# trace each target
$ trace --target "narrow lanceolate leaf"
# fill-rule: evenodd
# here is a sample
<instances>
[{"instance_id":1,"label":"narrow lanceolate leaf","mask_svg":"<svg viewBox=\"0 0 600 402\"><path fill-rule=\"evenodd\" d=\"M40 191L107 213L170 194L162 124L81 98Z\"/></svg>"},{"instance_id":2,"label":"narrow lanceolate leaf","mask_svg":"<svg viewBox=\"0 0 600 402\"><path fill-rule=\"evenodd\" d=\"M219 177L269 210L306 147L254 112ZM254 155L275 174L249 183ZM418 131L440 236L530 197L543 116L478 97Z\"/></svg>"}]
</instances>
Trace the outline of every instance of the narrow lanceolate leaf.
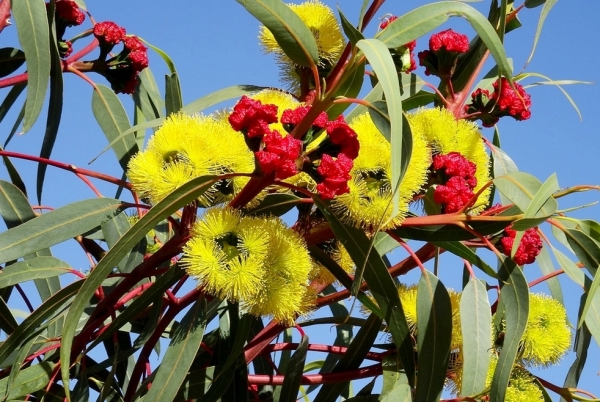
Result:
<instances>
[{"instance_id":1,"label":"narrow lanceolate leaf","mask_svg":"<svg viewBox=\"0 0 600 402\"><path fill-rule=\"evenodd\" d=\"M298 394L304 369L308 347L308 336L303 336L296 350L291 357L287 367L284 380L279 395L279 402L295 402L298 398Z\"/></svg>"},{"instance_id":2,"label":"narrow lanceolate leaf","mask_svg":"<svg viewBox=\"0 0 600 402\"><path fill-rule=\"evenodd\" d=\"M81 315L88 304L90 298L119 261L158 223L185 205L198 198L216 181L213 176L206 176L191 180L170 194L157 204L126 233L103 258L85 281L70 309L63 330L63 337L60 358L63 363L61 367L63 384L68 395L70 356L73 339Z\"/></svg>"},{"instance_id":3,"label":"narrow lanceolate leaf","mask_svg":"<svg viewBox=\"0 0 600 402\"><path fill-rule=\"evenodd\" d=\"M542 187L542 183L536 178L528 173L520 172L515 172L502 176L498 177L494 179L494 184L499 191L503 194L524 213L526 212L538 192ZM548 199L541 207L537 208L537 212L533 217L546 217L552 215L556 210L556 201L553 199Z\"/></svg>"},{"instance_id":4,"label":"narrow lanceolate leaf","mask_svg":"<svg viewBox=\"0 0 600 402\"><path fill-rule=\"evenodd\" d=\"M350 23L341 10L338 5L338 12L340 16L342 27L346 36L354 46L360 40L365 39L361 31L359 30Z\"/></svg>"},{"instance_id":5,"label":"narrow lanceolate leaf","mask_svg":"<svg viewBox=\"0 0 600 402\"><path fill-rule=\"evenodd\" d=\"M394 194L392 212L392 217L397 214L399 206L399 199L400 195L398 189L403 176L411 154L410 149L406 150L403 147L403 132L402 103L398 89L400 84L394 63L390 53L388 49L384 43L376 39L364 39L357 42L356 46L363 52L374 71L382 87L385 96L390 124L390 134L389 138L391 146L391 176L392 190Z\"/></svg>"},{"instance_id":6,"label":"narrow lanceolate leaf","mask_svg":"<svg viewBox=\"0 0 600 402\"><path fill-rule=\"evenodd\" d=\"M10 335L19 325L12 313L10 309L5 302L4 298L0 298L0 329L8 335Z\"/></svg>"},{"instance_id":7,"label":"narrow lanceolate leaf","mask_svg":"<svg viewBox=\"0 0 600 402\"><path fill-rule=\"evenodd\" d=\"M19 372L7 393L6 398L9 400L25 396L39 390L44 389L50 380L55 364L51 362L45 361L30 367ZM0 379L0 390L6 390L9 378Z\"/></svg>"},{"instance_id":8,"label":"narrow lanceolate leaf","mask_svg":"<svg viewBox=\"0 0 600 402\"><path fill-rule=\"evenodd\" d=\"M464 289L461 296L460 307L461 326L463 343L463 370L461 390L460 395L467 396L478 394L485 390L486 380L491 354L490 343L492 339L492 323L490 306L485 283L475 278L471 278Z\"/></svg>"},{"instance_id":9,"label":"narrow lanceolate leaf","mask_svg":"<svg viewBox=\"0 0 600 402\"><path fill-rule=\"evenodd\" d=\"M435 241L434 244L456 255L477 266L488 275L494 278L498 278L496 272L486 263L471 249L460 242L454 241L450 242L441 242Z\"/></svg>"},{"instance_id":10,"label":"narrow lanceolate leaf","mask_svg":"<svg viewBox=\"0 0 600 402\"><path fill-rule=\"evenodd\" d=\"M333 370L332 373L342 372L359 368L363 362L367 353L370 349L379 332L382 320L374 314L371 314L364 325L360 329L356 336ZM321 389L315 398L313 402L326 402L336 400L348 384L341 382L342 383L328 384L323 385Z\"/></svg>"},{"instance_id":11,"label":"narrow lanceolate leaf","mask_svg":"<svg viewBox=\"0 0 600 402\"><path fill-rule=\"evenodd\" d=\"M524 218L518 220L513 223L513 229L519 231L523 231L536 226L554 213L555 213L558 207L558 203L552 196L553 193L557 192L560 188L555 174L552 174L535 194L531 202L525 211ZM518 246L518 242L516 240L514 243Z\"/></svg>"},{"instance_id":12,"label":"narrow lanceolate leaf","mask_svg":"<svg viewBox=\"0 0 600 402\"><path fill-rule=\"evenodd\" d=\"M179 79L176 71L170 75L165 76L166 83L165 100L166 116L178 112L183 106L181 89Z\"/></svg>"},{"instance_id":13,"label":"narrow lanceolate leaf","mask_svg":"<svg viewBox=\"0 0 600 402\"><path fill-rule=\"evenodd\" d=\"M7 231L0 234L0 263L16 259L62 242L92 229L113 216L120 207L120 201L113 199L103 198L79 201L57 209L37 217Z\"/></svg>"},{"instance_id":14,"label":"narrow lanceolate leaf","mask_svg":"<svg viewBox=\"0 0 600 402\"><path fill-rule=\"evenodd\" d=\"M145 401L163 401L174 400L196 355L201 343L206 323L206 301L202 296L188 311L173 334L170 345L159 367L149 392L144 398Z\"/></svg>"},{"instance_id":15,"label":"narrow lanceolate leaf","mask_svg":"<svg viewBox=\"0 0 600 402\"><path fill-rule=\"evenodd\" d=\"M93 91L92 104L92 110L95 117L106 137L109 143L131 127L127 114L122 104L113 90L101 84L97 84L97 90ZM115 143L112 147L123 170L126 171L129 160L138 150L134 136L128 136Z\"/></svg>"},{"instance_id":16,"label":"narrow lanceolate leaf","mask_svg":"<svg viewBox=\"0 0 600 402\"><path fill-rule=\"evenodd\" d=\"M448 364L451 344L452 326L452 309L449 294L437 277L428 271L422 274L418 284L417 293L417 337L419 353L418 357L419 367L415 400L426 402L438 402L444 385Z\"/></svg>"},{"instance_id":17,"label":"narrow lanceolate leaf","mask_svg":"<svg viewBox=\"0 0 600 402\"><path fill-rule=\"evenodd\" d=\"M50 46L50 38L45 4L44 0L31 0L29 1L11 1L12 14L16 24L20 44L25 54L28 73L27 98L24 116L23 133L28 132L37 119L41 111L44 101L51 69Z\"/></svg>"},{"instance_id":18,"label":"narrow lanceolate leaf","mask_svg":"<svg viewBox=\"0 0 600 402\"><path fill-rule=\"evenodd\" d=\"M54 277L64 274L70 271L71 267L66 263L53 257L46 256L42 256L15 263L3 269L0 275L0 288L2 288L35 279Z\"/></svg>"},{"instance_id":19,"label":"narrow lanceolate leaf","mask_svg":"<svg viewBox=\"0 0 600 402\"><path fill-rule=\"evenodd\" d=\"M121 212L112 219L106 222L103 222L101 226L104 241L108 244L108 248L112 248L123 235L130 229L131 225L125 212ZM121 273L131 272L135 266L141 263L146 252L147 241L144 237L138 244L136 244L129 254L116 265Z\"/></svg>"},{"instance_id":20,"label":"narrow lanceolate leaf","mask_svg":"<svg viewBox=\"0 0 600 402\"><path fill-rule=\"evenodd\" d=\"M536 257L536 261L538 264L543 275L548 275L556 270L549 253L548 249L544 247L540 250L540 254ZM545 281L548 286L550 291L553 298L564 304L562 291L561 287L560 282L557 277L553 277L548 279Z\"/></svg>"},{"instance_id":21,"label":"narrow lanceolate leaf","mask_svg":"<svg viewBox=\"0 0 600 402\"><path fill-rule=\"evenodd\" d=\"M40 153L40 157L48 159L50 158L58 132L62 114L63 104L63 75L61 61L58 49L57 39L55 36L55 21L52 22L50 50L51 64L50 90L49 103L44 136ZM41 198L44 179L47 165L43 163L38 164L37 179L37 199L41 205ZM51 15L55 14L53 8Z\"/></svg>"},{"instance_id":22,"label":"narrow lanceolate leaf","mask_svg":"<svg viewBox=\"0 0 600 402\"><path fill-rule=\"evenodd\" d=\"M587 317L585 319L585 323L590 332L595 339L596 343L600 345L600 297L597 293L596 296L592 299ZM585 326L580 327L584 328Z\"/></svg>"},{"instance_id":23,"label":"narrow lanceolate leaf","mask_svg":"<svg viewBox=\"0 0 600 402\"><path fill-rule=\"evenodd\" d=\"M230 87L224 88L211 93L191 102L183 107L182 111L188 114L192 114L200 112L207 108L227 100L241 97L243 95L250 95L266 88L266 87L251 85L236 85Z\"/></svg>"},{"instance_id":24,"label":"narrow lanceolate leaf","mask_svg":"<svg viewBox=\"0 0 600 402\"><path fill-rule=\"evenodd\" d=\"M502 74L511 80L511 69L506 57L505 49L496 31L485 16L469 5L460 2L448 1L441 1L422 6L400 17L391 23L378 35L378 39L385 43L388 48L396 48L420 37L444 23L452 16L458 16L466 19L471 24L494 58Z\"/></svg>"},{"instance_id":25,"label":"narrow lanceolate leaf","mask_svg":"<svg viewBox=\"0 0 600 402\"><path fill-rule=\"evenodd\" d=\"M567 229L564 232L571 247L576 255L592 275L596 275L598 267L600 267L600 244L591 238L588 234L576 229Z\"/></svg>"},{"instance_id":26,"label":"narrow lanceolate leaf","mask_svg":"<svg viewBox=\"0 0 600 402\"><path fill-rule=\"evenodd\" d=\"M384 262L374 249L370 248L370 241L363 231L345 225L332 213L324 202L319 197L315 196L314 201L329 223L334 233L348 251L352 259L357 267L364 267L364 277L387 323L399 353L402 363L410 384L414 384L415 368L413 344L410 332L394 281L388 271Z\"/></svg>"},{"instance_id":27,"label":"narrow lanceolate leaf","mask_svg":"<svg viewBox=\"0 0 600 402\"><path fill-rule=\"evenodd\" d=\"M540 35L545 21L552 7L556 4L557 0L533 0L525 0L525 7L532 8L538 6L543 1L544 5L540 13L540 17L538 23L531 52L525 64L529 64L532 59L535 52Z\"/></svg>"},{"instance_id":28,"label":"narrow lanceolate leaf","mask_svg":"<svg viewBox=\"0 0 600 402\"><path fill-rule=\"evenodd\" d=\"M239 3L265 26L272 34L284 53L295 63L307 67L316 65L319 61L318 47L315 38L309 29L295 12L294 12L284 3L280 0L235 0Z\"/></svg>"},{"instance_id":29,"label":"narrow lanceolate leaf","mask_svg":"<svg viewBox=\"0 0 600 402\"><path fill-rule=\"evenodd\" d=\"M529 295L527 282L520 267L509 258L505 258L502 263L498 273L500 277L500 298L505 307L506 328L504 341L495 372L492 380L490 394L490 402L501 402L505 400L506 389L508 386L511 372L518 352L520 341L525 331L529 310Z\"/></svg>"},{"instance_id":30,"label":"narrow lanceolate leaf","mask_svg":"<svg viewBox=\"0 0 600 402\"><path fill-rule=\"evenodd\" d=\"M365 75L365 63L361 63L346 67L340 83L339 88L335 93L334 97L356 98L359 94L362 87ZM337 104L332 104L326 111L330 120L333 120L343 113L350 105L350 103L341 103Z\"/></svg>"},{"instance_id":31,"label":"narrow lanceolate leaf","mask_svg":"<svg viewBox=\"0 0 600 402\"><path fill-rule=\"evenodd\" d=\"M0 78L11 74L17 70L25 61L25 57L24 52L19 49L8 47L0 48Z\"/></svg>"}]
</instances>

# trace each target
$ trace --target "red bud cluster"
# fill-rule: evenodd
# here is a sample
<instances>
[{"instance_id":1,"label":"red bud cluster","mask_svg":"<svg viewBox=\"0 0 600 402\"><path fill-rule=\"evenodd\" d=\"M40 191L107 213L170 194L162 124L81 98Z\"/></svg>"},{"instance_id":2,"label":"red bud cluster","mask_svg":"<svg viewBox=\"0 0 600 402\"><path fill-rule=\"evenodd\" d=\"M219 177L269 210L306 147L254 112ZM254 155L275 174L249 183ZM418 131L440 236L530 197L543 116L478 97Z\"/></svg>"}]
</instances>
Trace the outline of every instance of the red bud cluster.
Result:
<instances>
[{"instance_id":1,"label":"red bud cluster","mask_svg":"<svg viewBox=\"0 0 600 402\"><path fill-rule=\"evenodd\" d=\"M434 198L435 202L441 205L444 213L452 213L460 211L471 200L474 195L473 191L477 184L477 180L475 177L476 169L476 165L457 152L453 152L443 155L436 155L433 159L433 169L437 172L440 177L442 184L437 185L434 191Z\"/></svg>"},{"instance_id":2,"label":"red bud cluster","mask_svg":"<svg viewBox=\"0 0 600 402\"><path fill-rule=\"evenodd\" d=\"M517 265L532 264L541 251L543 245L540 237L535 228L526 229L513 259ZM504 230L504 236L499 240L505 255L510 256L517 231L513 230L512 225Z\"/></svg>"}]
</instances>

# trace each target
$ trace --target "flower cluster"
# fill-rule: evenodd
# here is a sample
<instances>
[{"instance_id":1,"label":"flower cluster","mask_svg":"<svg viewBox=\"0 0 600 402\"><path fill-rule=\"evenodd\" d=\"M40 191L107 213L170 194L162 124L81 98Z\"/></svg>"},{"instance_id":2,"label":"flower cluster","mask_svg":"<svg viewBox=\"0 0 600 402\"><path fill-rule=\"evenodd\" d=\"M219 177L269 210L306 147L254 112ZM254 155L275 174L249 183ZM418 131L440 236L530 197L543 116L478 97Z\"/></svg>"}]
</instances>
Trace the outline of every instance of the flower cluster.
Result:
<instances>
[{"instance_id":1,"label":"flower cluster","mask_svg":"<svg viewBox=\"0 0 600 402\"><path fill-rule=\"evenodd\" d=\"M432 167L441 179L441 184L437 185L433 194L435 202L441 205L444 213L452 213L460 211L474 196L473 190L477 185L477 180L475 176L477 167L474 163L468 160L458 152L452 152L447 154L434 156Z\"/></svg>"},{"instance_id":2,"label":"flower cluster","mask_svg":"<svg viewBox=\"0 0 600 402\"><path fill-rule=\"evenodd\" d=\"M314 302L314 296L308 286L308 278L312 268L312 263L303 240L297 233L286 227L279 218L259 218L244 216L237 210L218 207L207 210L204 214L193 226L191 239L184 248L182 263L189 275L197 279L199 284L207 293L232 302L240 302L249 313L258 316L271 316L276 320L285 324L292 324L298 314L306 314Z\"/></svg>"},{"instance_id":3,"label":"flower cluster","mask_svg":"<svg viewBox=\"0 0 600 402\"><path fill-rule=\"evenodd\" d=\"M467 36L462 34L456 33L451 28L431 36L429 40L429 50L425 50L418 53L419 64L426 68L425 75L433 75L445 78L450 78L453 74L456 67L459 54L466 53L469 49L469 41Z\"/></svg>"},{"instance_id":4,"label":"flower cluster","mask_svg":"<svg viewBox=\"0 0 600 402\"><path fill-rule=\"evenodd\" d=\"M72 45L71 41L62 39L66 31L66 28L81 25L85 19L85 14L80 9L76 2L71 0L57 0L55 3L55 19L57 38L59 53L62 58L68 57L72 51ZM46 7L47 9L50 3L46 3Z\"/></svg>"},{"instance_id":5,"label":"flower cluster","mask_svg":"<svg viewBox=\"0 0 600 402\"><path fill-rule=\"evenodd\" d=\"M524 230L523 236L513 259L518 265L530 264L534 262L536 257L538 256L542 248L543 244L540 237L535 228ZM499 242L505 255L510 256L511 252L517 232L513 230L511 225L510 227L506 228Z\"/></svg>"},{"instance_id":6,"label":"flower cluster","mask_svg":"<svg viewBox=\"0 0 600 402\"><path fill-rule=\"evenodd\" d=\"M417 68L414 52L414 50L416 47L416 40L414 40L396 49L390 49L390 53L397 69L402 72L409 73L413 71ZM388 25L394 21L399 17L396 16L390 16L384 19L380 24L380 29L383 30L388 27Z\"/></svg>"},{"instance_id":7,"label":"flower cluster","mask_svg":"<svg viewBox=\"0 0 600 402\"><path fill-rule=\"evenodd\" d=\"M502 77L493 83L494 92L491 95L488 90L479 88L471 94L472 102L465 106L465 112L473 120L480 119L484 127L492 127L498 122L500 117L510 116L519 121L529 119L531 115L530 109L531 105L531 99L520 84L515 82L511 85L506 78Z\"/></svg>"},{"instance_id":8,"label":"flower cluster","mask_svg":"<svg viewBox=\"0 0 600 402\"><path fill-rule=\"evenodd\" d=\"M243 133L249 146L254 152L259 166L264 174L273 174L276 179L285 180L301 173L302 169L313 176L317 183L316 190L325 199L333 199L335 196L349 192L347 184L353 164L353 159L357 158L359 151L359 144L356 134L341 117L331 122L323 111L317 115L307 131L297 139L290 134L311 110L311 106L286 104L287 108L279 115L279 106L274 103L264 103L259 99L243 96L236 104L228 118L233 129ZM319 150L313 154L320 156L320 162L316 170L312 162L308 163L301 156L306 147L310 146L317 134L325 131L326 135L320 137ZM268 94L266 99L271 98L277 103L281 97Z\"/></svg>"},{"instance_id":9,"label":"flower cluster","mask_svg":"<svg viewBox=\"0 0 600 402\"><path fill-rule=\"evenodd\" d=\"M121 93L132 94L137 86L139 73L148 66L147 48L137 36L126 36L126 30L113 22L109 21L97 23L94 27L93 32L94 36L98 39L100 47L100 55L98 60L103 60L102 67L97 71L107 79L116 93ZM115 56L107 60L106 59L114 47L114 46L123 41L123 48L121 52Z\"/></svg>"}]
</instances>

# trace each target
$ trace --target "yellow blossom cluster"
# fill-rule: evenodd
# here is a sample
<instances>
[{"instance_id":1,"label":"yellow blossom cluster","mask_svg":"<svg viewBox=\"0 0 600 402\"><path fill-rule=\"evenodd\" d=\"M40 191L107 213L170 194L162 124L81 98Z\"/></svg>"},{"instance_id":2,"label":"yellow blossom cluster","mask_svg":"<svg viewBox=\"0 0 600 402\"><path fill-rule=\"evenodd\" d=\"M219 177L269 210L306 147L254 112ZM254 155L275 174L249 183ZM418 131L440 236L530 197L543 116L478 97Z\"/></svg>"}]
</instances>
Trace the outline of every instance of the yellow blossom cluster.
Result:
<instances>
[{"instance_id":1,"label":"yellow blossom cluster","mask_svg":"<svg viewBox=\"0 0 600 402\"><path fill-rule=\"evenodd\" d=\"M314 294L307 285L312 267L312 263L303 240L297 233L290 229L278 218L245 216L238 210L221 207L215 207L205 211L192 228L192 236L184 248L182 263L190 276L194 277L207 293L234 302L240 302L249 313L258 316L270 316L281 323L291 324L297 316L308 312L314 303Z\"/></svg>"}]
</instances>

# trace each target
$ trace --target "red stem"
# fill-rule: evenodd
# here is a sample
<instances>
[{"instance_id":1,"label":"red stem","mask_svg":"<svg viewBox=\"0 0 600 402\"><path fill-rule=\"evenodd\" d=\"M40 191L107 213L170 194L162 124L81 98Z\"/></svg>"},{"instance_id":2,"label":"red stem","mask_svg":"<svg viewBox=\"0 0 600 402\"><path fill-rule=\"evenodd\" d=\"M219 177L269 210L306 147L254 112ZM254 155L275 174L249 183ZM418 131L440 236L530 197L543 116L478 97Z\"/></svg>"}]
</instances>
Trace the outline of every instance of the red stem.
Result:
<instances>
[{"instance_id":1,"label":"red stem","mask_svg":"<svg viewBox=\"0 0 600 402\"><path fill-rule=\"evenodd\" d=\"M303 375L301 381L301 385L324 384L344 382L378 376L383 374L381 362L377 364L355 370L346 371L337 373L318 374L308 375ZM285 377L284 375L248 375L248 381L250 384L263 385L282 385Z\"/></svg>"},{"instance_id":2,"label":"red stem","mask_svg":"<svg viewBox=\"0 0 600 402\"><path fill-rule=\"evenodd\" d=\"M325 345L319 344L308 344L308 350L313 351L320 352L337 354L342 355L347 352L347 347ZM263 351L263 353L272 353L280 351L289 350L296 350L299 345L298 343L279 343L275 344L269 344ZM368 352L365 358L369 360L380 362L383 360L383 353Z\"/></svg>"},{"instance_id":3,"label":"red stem","mask_svg":"<svg viewBox=\"0 0 600 402\"><path fill-rule=\"evenodd\" d=\"M0 0L0 33L2 32L4 28L10 25L11 25L10 18L11 15L10 10L10 0Z\"/></svg>"}]
</instances>

